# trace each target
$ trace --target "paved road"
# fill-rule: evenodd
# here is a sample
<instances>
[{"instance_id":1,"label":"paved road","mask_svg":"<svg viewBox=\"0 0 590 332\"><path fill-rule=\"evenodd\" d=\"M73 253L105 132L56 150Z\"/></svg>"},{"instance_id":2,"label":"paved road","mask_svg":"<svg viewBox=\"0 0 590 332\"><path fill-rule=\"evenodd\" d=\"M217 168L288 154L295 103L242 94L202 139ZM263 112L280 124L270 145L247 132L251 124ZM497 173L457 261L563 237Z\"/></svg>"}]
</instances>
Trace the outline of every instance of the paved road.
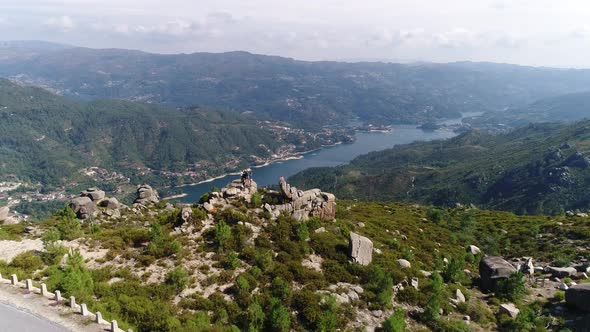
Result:
<instances>
[{"instance_id":1,"label":"paved road","mask_svg":"<svg viewBox=\"0 0 590 332\"><path fill-rule=\"evenodd\" d=\"M24 311L22 311L9 305L0 302L0 332L67 332L68 330L60 326Z\"/></svg>"}]
</instances>

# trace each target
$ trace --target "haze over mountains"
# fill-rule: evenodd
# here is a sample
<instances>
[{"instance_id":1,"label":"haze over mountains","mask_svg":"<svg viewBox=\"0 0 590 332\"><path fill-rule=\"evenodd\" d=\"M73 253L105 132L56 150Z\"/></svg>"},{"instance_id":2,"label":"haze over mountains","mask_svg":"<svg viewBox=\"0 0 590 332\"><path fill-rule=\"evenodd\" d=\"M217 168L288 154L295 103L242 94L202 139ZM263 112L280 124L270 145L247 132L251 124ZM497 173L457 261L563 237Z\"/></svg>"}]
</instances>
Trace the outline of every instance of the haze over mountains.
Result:
<instances>
[{"instance_id":1,"label":"haze over mountains","mask_svg":"<svg viewBox=\"0 0 590 332\"><path fill-rule=\"evenodd\" d=\"M570 93L586 91L590 85L590 71L527 67L487 63L413 64L312 62L238 52L165 55L118 49L91 49L31 42L11 42L0 45L0 75L26 83L46 87L62 95L88 99L112 98L180 106L202 105L235 109L239 111L252 111L262 117L282 120L309 127L346 121L356 116L364 121L379 123L420 123L439 118L452 117L463 111L496 111L511 107L523 107L539 99Z\"/></svg>"}]
</instances>

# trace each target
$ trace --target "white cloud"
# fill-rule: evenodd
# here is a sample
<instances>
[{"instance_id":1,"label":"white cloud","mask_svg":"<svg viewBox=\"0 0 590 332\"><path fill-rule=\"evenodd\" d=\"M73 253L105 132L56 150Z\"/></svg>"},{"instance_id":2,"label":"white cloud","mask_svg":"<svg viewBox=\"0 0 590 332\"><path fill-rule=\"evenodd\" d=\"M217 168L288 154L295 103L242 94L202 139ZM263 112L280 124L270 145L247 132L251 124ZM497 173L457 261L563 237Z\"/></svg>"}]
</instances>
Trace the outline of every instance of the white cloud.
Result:
<instances>
[{"instance_id":1,"label":"white cloud","mask_svg":"<svg viewBox=\"0 0 590 332\"><path fill-rule=\"evenodd\" d=\"M477 38L477 34L467 29L458 27L445 32L439 33L434 35L434 39L437 45L443 47L455 48L466 47L470 47L474 45L479 42Z\"/></svg>"},{"instance_id":2,"label":"white cloud","mask_svg":"<svg viewBox=\"0 0 590 332\"><path fill-rule=\"evenodd\" d=\"M76 26L75 22L68 16L63 15L65 16L56 17L52 17L46 20L44 25L49 28L62 31L67 32L75 28Z\"/></svg>"},{"instance_id":3,"label":"white cloud","mask_svg":"<svg viewBox=\"0 0 590 332\"><path fill-rule=\"evenodd\" d=\"M590 25L585 24L572 30L570 34L572 37L577 38L586 39L590 39Z\"/></svg>"}]
</instances>

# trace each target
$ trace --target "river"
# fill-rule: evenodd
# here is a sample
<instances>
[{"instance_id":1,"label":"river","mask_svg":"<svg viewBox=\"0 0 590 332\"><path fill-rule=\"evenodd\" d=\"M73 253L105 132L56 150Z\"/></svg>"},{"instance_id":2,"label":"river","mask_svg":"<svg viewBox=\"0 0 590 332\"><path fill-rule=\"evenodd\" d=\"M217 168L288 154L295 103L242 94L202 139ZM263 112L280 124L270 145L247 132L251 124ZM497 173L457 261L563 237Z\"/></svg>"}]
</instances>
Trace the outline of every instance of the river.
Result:
<instances>
[{"instance_id":1,"label":"river","mask_svg":"<svg viewBox=\"0 0 590 332\"><path fill-rule=\"evenodd\" d=\"M278 183L281 176L286 178L306 169L314 167L331 167L345 164L358 156L369 152L387 149L400 144L405 144L417 141L425 141L450 138L457 135L451 130L445 129L430 131L419 129L414 125L394 125L391 132L357 132L356 141L350 144L342 144L321 149L301 156L303 158L276 162L272 164L258 168L253 168L253 178L260 187ZM181 188L186 195L174 201L186 203L194 203L205 193L211 190L213 186L220 188L225 186L234 179L238 179L240 175L228 175L209 182L186 186ZM461 123L463 117L480 115L482 113L464 113L462 118L447 120L440 124L452 125Z\"/></svg>"}]
</instances>

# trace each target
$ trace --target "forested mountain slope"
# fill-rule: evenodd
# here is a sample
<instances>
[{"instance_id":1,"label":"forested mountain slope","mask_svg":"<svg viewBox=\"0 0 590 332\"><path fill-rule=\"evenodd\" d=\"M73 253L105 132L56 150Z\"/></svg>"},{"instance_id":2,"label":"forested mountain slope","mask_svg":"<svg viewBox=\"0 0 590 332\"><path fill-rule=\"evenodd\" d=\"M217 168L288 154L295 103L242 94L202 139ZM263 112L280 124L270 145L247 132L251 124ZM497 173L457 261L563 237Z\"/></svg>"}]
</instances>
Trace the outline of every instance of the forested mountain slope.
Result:
<instances>
[{"instance_id":1,"label":"forested mountain slope","mask_svg":"<svg viewBox=\"0 0 590 332\"><path fill-rule=\"evenodd\" d=\"M309 62L273 56L256 55L244 52L179 54L165 55L118 49L95 49L68 47L28 47L26 56L14 51L16 46L9 44L0 48L0 76L49 88L61 94L86 98L111 98L169 104L177 106L204 105L253 111L264 116L312 127L359 117L362 121L377 122L420 123L438 118L453 117L463 111L495 111L510 107L521 107L542 98L568 93L585 91L590 84L590 76L588 70L569 70L482 63L420 64Z\"/></svg>"},{"instance_id":2,"label":"forested mountain slope","mask_svg":"<svg viewBox=\"0 0 590 332\"><path fill-rule=\"evenodd\" d=\"M20 179L51 184L61 183L82 167L99 166L129 174L145 168L175 172L185 171L191 165L193 170L204 172L202 176L207 175L207 171L217 175L254 161L256 157L265 158L292 144L297 148L303 149L316 148L321 144L303 134L294 135L279 135L270 128L249 116L229 111L222 111L203 108L177 109L124 101L108 101L76 102L54 95L42 89L18 86L5 80L0 80L0 175L4 177L14 175Z\"/></svg>"},{"instance_id":3,"label":"forested mountain slope","mask_svg":"<svg viewBox=\"0 0 590 332\"><path fill-rule=\"evenodd\" d=\"M486 208L508 210L523 213L557 212L561 209L589 208L590 204L590 195L587 190L590 180L590 161L588 157L590 142L590 120L573 124L542 124L530 125L507 134L493 135L477 131L472 131L448 140L404 145L358 157L349 164L341 167L312 169L303 172L291 178L294 184L305 187L319 187L335 192L339 197L356 198L364 200L391 200L414 201L453 206L457 203L472 203Z\"/></svg>"}]
</instances>

